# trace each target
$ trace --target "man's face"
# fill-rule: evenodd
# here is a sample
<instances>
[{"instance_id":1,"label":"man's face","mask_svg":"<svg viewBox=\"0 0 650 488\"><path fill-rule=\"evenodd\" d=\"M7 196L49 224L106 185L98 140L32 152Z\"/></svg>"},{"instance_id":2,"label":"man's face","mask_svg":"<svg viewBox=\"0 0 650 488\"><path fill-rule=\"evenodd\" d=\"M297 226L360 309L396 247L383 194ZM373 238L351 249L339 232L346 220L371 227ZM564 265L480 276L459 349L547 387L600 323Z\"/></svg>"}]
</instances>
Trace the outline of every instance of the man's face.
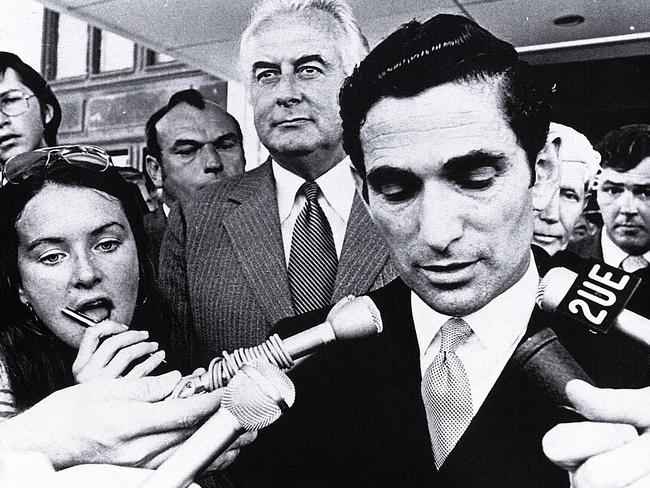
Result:
<instances>
[{"instance_id":1,"label":"man's face","mask_svg":"<svg viewBox=\"0 0 650 488\"><path fill-rule=\"evenodd\" d=\"M463 316L481 308L516 282L526 271L529 261L533 222L533 197L529 185L531 177L526 155L498 108L496 90L485 82L471 85L447 84L432 88L414 97L404 99L384 98L370 109L360 135L366 165L371 213L382 234L386 237L402 278L429 306L443 314ZM540 192L540 197L548 198L548 191Z\"/></svg>"},{"instance_id":2,"label":"man's face","mask_svg":"<svg viewBox=\"0 0 650 488\"><path fill-rule=\"evenodd\" d=\"M171 200L185 200L201 188L224 178L243 173L245 164L242 144L233 119L224 111L208 102L203 110L185 103L180 103L167 113L156 125L158 141L161 148L161 177L165 195ZM149 172L154 180L160 180L149 165Z\"/></svg>"},{"instance_id":3,"label":"man's face","mask_svg":"<svg viewBox=\"0 0 650 488\"><path fill-rule=\"evenodd\" d=\"M28 110L21 114L10 117L0 112L0 163L4 163L13 156L45 146L43 135L44 129L40 105L38 100L35 96L28 99ZM0 75L0 96L17 90L22 92L26 95L33 95L32 91L22 83L18 74L11 68L6 68L4 75ZM52 117L48 112L47 116Z\"/></svg>"},{"instance_id":4,"label":"man's face","mask_svg":"<svg viewBox=\"0 0 650 488\"><path fill-rule=\"evenodd\" d=\"M250 96L254 109L254 119L257 132L261 141L274 157L282 162L288 158L310 154L316 151L325 153L340 152L342 157L341 139L342 133L338 101L338 93L345 76L340 52L337 46L341 43L331 34L337 28L329 15L319 12L278 17L262 25L258 33L253 36L242 61L248 69Z\"/></svg>"},{"instance_id":5,"label":"man's face","mask_svg":"<svg viewBox=\"0 0 650 488\"><path fill-rule=\"evenodd\" d=\"M551 255L567 247L571 234L582 213L585 201L585 176L586 166L580 162L569 162L561 161L560 166L560 176L558 188L548 206L536 215L534 222L534 228L533 243L543 248Z\"/></svg>"},{"instance_id":6,"label":"man's face","mask_svg":"<svg viewBox=\"0 0 650 488\"><path fill-rule=\"evenodd\" d=\"M626 172L618 172L610 168L604 168L599 179L600 183L597 192L597 199L603 219L606 232L613 242L620 248L629 254L642 254L650 250L650 157L646 157L634 168Z\"/></svg>"}]
</instances>

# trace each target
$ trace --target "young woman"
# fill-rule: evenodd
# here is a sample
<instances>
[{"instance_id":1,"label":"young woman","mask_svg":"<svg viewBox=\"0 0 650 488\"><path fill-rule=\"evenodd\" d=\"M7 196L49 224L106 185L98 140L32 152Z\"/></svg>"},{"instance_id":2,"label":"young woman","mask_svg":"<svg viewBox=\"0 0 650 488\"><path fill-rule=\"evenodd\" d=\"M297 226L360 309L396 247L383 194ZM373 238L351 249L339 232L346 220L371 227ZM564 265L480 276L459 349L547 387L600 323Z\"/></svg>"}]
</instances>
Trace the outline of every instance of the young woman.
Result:
<instances>
[{"instance_id":1,"label":"young woman","mask_svg":"<svg viewBox=\"0 0 650 488\"><path fill-rule=\"evenodd\" d=\"M28 408L55 390L91 379L147 375L163 361L164 353L153 337L162 338L161 309L148 255L137 192L121 178L103 150L89 146L61 146L33 151L15 157L5 164L0 192L0 420ZM88 327L64 314L65 309L85 314L95 325Z\"/></svg>"}]
</instances>

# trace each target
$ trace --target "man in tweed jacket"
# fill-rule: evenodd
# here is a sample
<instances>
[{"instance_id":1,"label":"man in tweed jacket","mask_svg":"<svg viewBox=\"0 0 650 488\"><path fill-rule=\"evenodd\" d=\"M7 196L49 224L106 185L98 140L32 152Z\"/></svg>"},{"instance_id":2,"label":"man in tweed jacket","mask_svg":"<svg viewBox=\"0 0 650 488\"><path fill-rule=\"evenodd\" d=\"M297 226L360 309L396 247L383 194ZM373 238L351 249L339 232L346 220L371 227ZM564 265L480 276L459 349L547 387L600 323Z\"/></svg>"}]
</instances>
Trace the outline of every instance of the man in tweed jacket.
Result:
<instances>
[{"instance_id":1,"label":"man in tweed jacket","mask_svg":"<svg viewBox=\"0 0 650 488\"><path fill-rule=\"evenodd\" d=\"M355 189L349 160L342 149L341 126L337 97L342 82L367 52L367 42L361 33L349 7L343 0L293 2L289 7L275 0L259 2L241 39L240 61L252 104L257 133L272 156L263 165L243 175L219 183L198 193L195 198L172 211L161 252L161 284L175 315L172 352L186 369L207 365L210 359L223 351L256 344L264 340L274 323L294 313L287 273L293 226L304 205L304 196L295 194L305 181L316 181L322 192L318 199L331 228L338 258L332 303L349 294L361 294L389 283L394 276L387 249Z\"/></svg>"}]
</instances>

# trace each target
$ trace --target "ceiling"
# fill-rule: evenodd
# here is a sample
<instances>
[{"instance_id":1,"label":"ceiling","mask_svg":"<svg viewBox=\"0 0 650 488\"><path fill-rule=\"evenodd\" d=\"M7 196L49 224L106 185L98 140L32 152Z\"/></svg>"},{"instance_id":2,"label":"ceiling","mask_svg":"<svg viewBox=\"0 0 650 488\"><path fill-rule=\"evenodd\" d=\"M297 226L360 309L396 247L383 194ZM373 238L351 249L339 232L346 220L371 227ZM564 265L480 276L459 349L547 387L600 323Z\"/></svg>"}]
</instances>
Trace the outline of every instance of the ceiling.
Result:
<instances>
[{"instance_id":1,"label":"ceiling","mask_svg":"<svg viewBox=\"0 0 650 488\"><path fill-rule=\"evenodd\" d=\"M404 22L416 18L424 20L437 13L452 13L465 15L473 19L496 35L514 44L533 62L555 62L610 57L650 54L650 1L642 0L364 0L349 0L372 46ZM68 13L96 26L109 30L184 62L226 79L232 79L236 76L235 65L238 38L247 20L252 0L38 0L53 10ZM582 24L570 27L553 25L554 18L571 14L581 15L586 19ZM570 47L547 44L588 39L587 45ZM626 36L614 40L600 39L608 36Z\"/></svg>"}]
</instances>

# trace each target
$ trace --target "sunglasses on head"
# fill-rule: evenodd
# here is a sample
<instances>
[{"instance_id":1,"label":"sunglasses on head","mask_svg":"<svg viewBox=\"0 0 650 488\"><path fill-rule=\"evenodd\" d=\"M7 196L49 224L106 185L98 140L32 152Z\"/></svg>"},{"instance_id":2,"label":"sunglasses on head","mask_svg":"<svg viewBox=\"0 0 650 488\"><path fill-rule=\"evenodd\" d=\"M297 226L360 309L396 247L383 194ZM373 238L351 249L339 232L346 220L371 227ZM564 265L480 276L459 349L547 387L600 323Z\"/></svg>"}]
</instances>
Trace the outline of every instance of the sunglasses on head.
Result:
<instances>
[{"instance_id":1,"label":"sunglasses on head","mask_svg":"<svg viewBox=\"0 0 650 488\"><path fill-rule=\"evenodd\" d=\"M46 176L49 170L61 164L67 164L96 172L103 172L113 165L111 158L105 151L98 147L87 145L63 145L34 150L14 156L6 162L2 170L2 175L1 185L14 184L19 184L36 175Z\"/></svg>"}]
</instances>

